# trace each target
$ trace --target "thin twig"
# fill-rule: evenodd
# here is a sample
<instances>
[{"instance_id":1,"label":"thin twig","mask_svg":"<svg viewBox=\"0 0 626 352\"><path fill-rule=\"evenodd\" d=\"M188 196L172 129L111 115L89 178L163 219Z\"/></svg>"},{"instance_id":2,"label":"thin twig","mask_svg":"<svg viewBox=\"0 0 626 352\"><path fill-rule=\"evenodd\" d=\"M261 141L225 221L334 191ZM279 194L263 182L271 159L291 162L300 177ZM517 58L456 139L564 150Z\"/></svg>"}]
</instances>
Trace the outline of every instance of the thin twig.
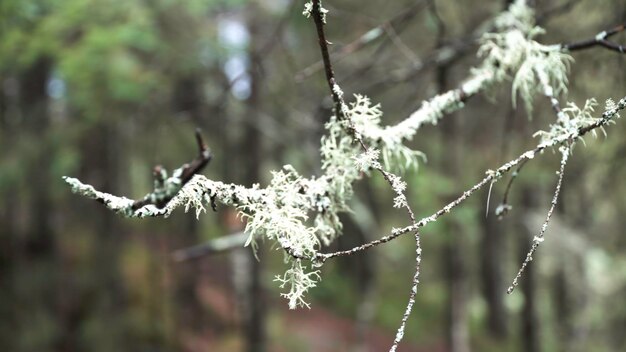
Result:
<instances>
[{"instance_id":1,"label":"thin twig","mask_svg":"<svg viewBox=\"0 0 626 352\"><path fill-rule=\"evenodd\" d=\"M343 99L343 93L340 88L335 79L331 61L328 52L328 47L324 29L324 24L320 0L313 0L313 6L311 14L314 20L316 26L320 48L323 60L328 85L336 108L335 113L338 119L349 119L347 112L347 106ZM401 192L397 190L396 183L400 182L398 177L387 171L386 172L378 162L371 166L378 171L394 190L400 198L404 196ZM360 134L351 127L349 131L362 148L365 153L369 152L369 148L365 143ZM404 202L404 206L413 225L415 225L415 217L414 213L408 204L408 202Z\"/></svg>"},{"instance_id":2,"label":"thin twig","mask_svg":"<svg viewBox=\"0 0 626 352\"><path fill-rule=\"evenodd\" d=\"M527 266L533 259L533 255L540 245L544 240L544 236L550 220L557 203L561 188L564 175L564 171L569 155L571 147L567 145L561 148L562 157L560 166L558 182L545 220L538 235L533 238L532 245L511 285L507 290L507 294L511 294L517 286Z\"/></svg>"},{"instance_id":3,"label":"thin twig","mask_svg":"<svg viewBox=\"0 0 626 352\"><path fill-rule=\"evenodd\" d=\"M328 45L324 30L324 23L321 4L321 0L313 0L312 12L311 13L316 27L319 45L321 52L326 78L335 106L335 113L338 119L343 119L342 102L342 98L336 90L335 87L336 83L333 69L329 54Z\"/></svg>"},{"instance_id":4,"label":"thin twig","mask_svg":"<svg viewBox=\"0 0 626 352\"><path fill-rule=\"evenodd\" d=\"M541 153L544 149L555 147L582 137L592 130L606 126L619 111L626 109L626 96L619 101L617 108L603 113L601 118L597 119L596 122L581 128L574 133L554 139L549 142L540 144L533 149L527 151L516 158L504 164L494 171L487 172L487 176L470 188L464 192L456 199L451 202L431 215L416 222L416 224L393 230L390 234L375 240L348 250L340 251L329 253L317 253L316 260L323 262L330 258L347 255L351 255L361 251L370 249L376 246L390 241L408 232L413 232L426 225L437 220L439 218L461 204L477 191L486 185L526 160L533 159L537 153Z\"/></svg>"},{"instance_id":5,"label":"thin twig","mask_svg":"<svg viewBox=\"0 0 626 352\"><path fill-rule=\"evenodd\" d=\"M424 0L418 0L406 9L397 14L392 18L362 34L355 40L330 53L330 57L338 61L346 56L356 52L364 48L378 39L385 36L382 35L390 29L396 32L396 27L411 20L416 15L417 15L423 6ZM295 76L296 81L301 81L307 78L324 68L324 61L320 60L300 71ZM387 37L389 41L392 38Z\"/></svg>"},{"instance_id":6,"label":"thin twig","mask_svg":"<svg viewBox=\"0 0 626 352\"><path fill-rule=\"evenodd\" d=\"M190 247L177 250L172 254L173 260L179 262L195 259L207 255L225 252L237 248L242 248L249 236L249 235L244 232L240 232L229 235L216 238L201 244Z\"/></svg>"},{"instance_id":7,"label":"thin twig","mask_svg":"<svg viewBox=\"0 0 626 352\"><path fill-rule=\"evenodd\" d=\"M183 187L186 183L190 181L193 176L199 173L208 165L212 158L212 155L208 147L204 141L201 134L200 129L196 129L195 133L195 137L199 152L198 156L189 163L185 164L179 168L180 172L180 176L177 177L180 184L179 189ZM159 194L155 194L159 191L155 188L155 192L148 194L144 198L134 201L132 208L133 211L137 210L146 205L153 204L162 209L179 191L169 192L165 191ZM155 178L155 184L162 186L165 182L163 170L161 166L156 166L153 173Z\"/></svg>"},{"instance_id":8,"label":"thin twig","mask_svg":"<svg viewBox=\"0 0 626 352\"><path fill-rule=\"evenodd\" d=\"M320 0L314 0L312 15L317 28L318 37L328 83L335 105L335 113L338 119L342 118L347 119L350 125L353 125L347 112L347 107L343 99L343 93L335 80L331 62L328 53L327 42L325 38L321 4ZM402 321L389 352L395 352L399 343L403 339L405 326L415 301L415 297L419 280L421 256L422 251L419 232L417 228L414 232L416 245L416 269L412 283L412 288L408 303ZM377 161L371 166L379 172L391 187L396 194L396 199L401 199L398 203L405 209L410 219L412 226L417 226L415 215L408 202L404 193L405 184L401 181L399 177L383 169L381 164ZM366 154L370 152L362 137L353 127L349 127L349 132L360 145Z\"/></svg>"},{"instance_id":9,"label":"thin twig","mask_svg":"<svg viewBox=\"0 0 626 352\"><path fill-rule=\"evenodd\" d=\"M435 221L444 214L448 213L463 202L481 188L496 178L496 174L500 174L505 173L525 159L529 159L534 156L534 153L539 152L548 147L547 145L542 145L521 155L517 158L503 165L494 172L489 173L486 177L469 189L462 193L459 197L431 215L420 220L414 225L410 225L399 229L395 229L388 235L381 238L353 248L349 250L327 253L321 253L317 255L318 259L322 261L338 256L351 255L361 251L369 249L376 246L390 241L406 233L414 231L430 223Z\"/></svg>"},{"instance_id":10,"label":"thin twig","mask_svg":"<svg viewBox=\"0 0 626 352\"><path fill-rule=\"evenodd\" d=\"M420 269L421 259L421 255L420 236L418 231L415 232L416 250L416 264L414 276L413 276L411 289L407 306L403 315L400 326L397 331L394 341L390 349L390 352L395 352L398 346L404 335L406 324L415 303L415 299L419 282Z\"/></svg>"},{"instance_id":11,"label":"thin twig","mask_svg":"<svg viewBox=\"0 0 626 352\"><path fill-rule=\"evenodd\" d=\"M524 166L531 159L524 159L518 166L515 171L512 172L508 182L506 186L501 204L497 207L495 215L501 219L512 207L508 203L508 197L513 184L515 180L518 176Z\"/></svg>"},{"instance_id":12,"label":"thin twig","mask_svg":"<svg viewBox=\"0 0 626 352\"><path fill-rule=\"evenodd\" d=\"M549 80L543 72L537 71L536 73L542 86L543 94L550 102L551 106L557 117L557 123L559 123L563 117L563 112L559 101L554 94L554 90L550 84ZM506 186L501 204L496 209L495 214L501 219L505 216L512 207L508 202L508 196L515 180L528 160L524 160L512 174Z\"/></svg>"},{"instance_id":13,"label":"thin twig","mask_svg":"<svg viewBox=\"0 0 626 352\"><path fill-rule=\"evenodd\" d=\"M588 49L593 47L598 46L623 54L626 53L626 46L615 43L607 40L609 38L619 33L624 31L626 28L626 24L620 24L608 30L599 33L593 38L585 40L561 45L562 48L569 51L574 51Z\"/></svg>"}]
</instances>

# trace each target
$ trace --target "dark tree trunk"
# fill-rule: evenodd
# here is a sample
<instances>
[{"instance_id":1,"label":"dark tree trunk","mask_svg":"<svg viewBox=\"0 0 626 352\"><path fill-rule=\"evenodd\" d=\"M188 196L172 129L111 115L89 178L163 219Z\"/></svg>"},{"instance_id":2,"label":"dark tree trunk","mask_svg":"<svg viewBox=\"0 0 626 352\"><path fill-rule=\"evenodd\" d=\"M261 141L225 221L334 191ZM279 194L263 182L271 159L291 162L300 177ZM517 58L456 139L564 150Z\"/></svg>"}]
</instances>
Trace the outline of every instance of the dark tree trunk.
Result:
<instances>
[{"instance_id":1,"label":"dark tree trunk","mask_svg":"<svg viewBox=\"0 0 626 352\"><path fill-rule=\"evenodd\" d=\"M483 232L482 243L480 247L481 267L481 274L483 294L487 303L487 325L489 334L496 339L505 339L508 334L507 318L506 309L504 305L504 296L506 290L502 267L504 248L504 231L501 230L503 224L499 222L492 212L487 216L482 218L482 228Z\"/></svg>"},{"instance_id":2,"label":"dark tree trunk","mask_svg":"<svg viewBox=\"0 0 626 352\"><path fill-rule=\"evenodd\" d=\"M448 297L446 327L446 335L448 350L452 352L470 352L469 334L467 322L468 276L467 268L468 268L467 248L469 244L463 227L453 218L448 219L446 228L448 234L444 249L444 263L445 273L448 289ZM461 172L463 157L463 137L458 114L453 114L442 121L443 144L449 147L442 165L445 173L451 177L457 177ZM445 92L448 88L449 67L440 65L435 72L435 78L438 92ZM445 37L446 27L433 7L438 26L437 46L441 46Z\"/></svg>"},{"instance_id":3,"label":"dark tree trunk","mask_svg":"<svg viewBox=\"0 0 626 352\"><path fill-rule=\"evenodd\" d=\"M535 255L533 260L526 268L520 284L522 293L524 296L524 305L522 309L522 314L521 335L524 347L523 350L529 352L541 352L541 327L538 309L537 270L539 263L538 258L541 256ZM522 230L522 234L519 238L518 251L519 251L518 264L523 261L532 243L532 240L535 234L525 229L521 222L518 227ZM535 196L536 190L526 187L523 191L523 209L527 210L532 209L536 206Z\"/></svg>"},{"instance_id":4,"label":"dark tree trunk","mask_svg":"<svg viewBox=\"0 0 626 352\"><path fill-rule=\"evenodd\" d=\"M375 308L375 270L374 257L375 253L372 251L365 251L358 255L342 257L338 258L338 264L343 276L351 279L356 287L356 291L359 301L355 313L356 327L355 332L356 338L354 351L365 352L373 350L366 344L367 331L373 317ZM346 250L353 248L369 241L371 237L364 231L364 227L359 224L350 216L346 214L341 216L342 229L343 235L337 238L336 244L339 251Z\"/></svg>"},{"instance_id":5,"label":"dark tree trunk","mask_svg":"<svg viewBox=\"0 0 626 352\"><path fill-rule=\"evenodd\" d=\"M178 317L180 328L191 329L198 334L203 334L207 322L206 314L197 314L205 309L199 300L197 293L198 282L201 277L201 262L193 260L185 263L175 264L177 285L175 294L177 302L181 302L179 309L180 313ZM193 121L191 125L201 129L203 137L207 138L212 131L208 128L210 123L202 93L202 72L186 72L176 79L172 102L173 116ZM176 245L190 246L197 245L201 238L200 233L201 228L200 223L192 213L186 215L183 221L184 231L184 237ZM193 141L192 129L188 130L189 139ZM195 148L195 142L189 144L190 148ZM211 138L207 139L211 142L216 142Z\"/></svg>"},{"instance_id":6,"label":"dark tree trunk","mask_svg":"<svg viewBox=\"0 0 626 352\"><path fill-rule=\"evenodd\" d=\"M8 350L16 350L16 341L13 330L17 323L17 315L11 302L16 302L17 298L15 290L16 261L18 248L17 243L18 239L24 235L18 225L18 218L22 200L18 195L18 187L14 179L13 184L5 184L5 189L0 195L0 243L0 303L0 316L4 317L0 321L0 346L4 346ZM0 148L7 151L10 145L15 145L15 133L19 126L17 127L19 102L18 103L17 79L8 76L5 80L0 80L0 87L5 88L0 90Z\"/></svg>"},{"instance_id":7,"label":"dark tree trunk","mask_svg":"<svg viewBox=\"0 0 626 352\"><path fill-rule=\"evenodd\" d=\"M28 238L25 243L27 255L32 256L47 256L53 252L54 240L52 221L53 208L50 193L50 169L52 158L52 151L47 148L39 148L34 160L29 164L28 181L30 189L30 207L31 218ZM33 142L37 139L45 143L46 135L50 126L48 110L48 98L46 90L46 86L53 62L43 57L24 73L20 81L20 103L25 130L32 134Z\"/></svg>"},{"instance_id":8,"label":"dark tree trunk","mask_svg":"<svg viewBox=\"0 0 626 352\"><path fill-rule=\"evenodd\" d=\"M250 33L250 46L248 52L250 60L249 72L250 78L250 95L247 101L246 124L244 128L243 155L245 155L244 167L246 172L242 179L247 186L260 181L262 153L262 144L258 125L262 106L261 97L264 77L263 72L263 64L260 49L260 31L257 13L261 8L253 1L248 8L248 29ZM262 266L250 248L245 248L247 259L248 281L245 286L245 295L243 305L244 323L246 346L246 352L266 352L265 321L265 295L261 283ZM259 246L257 255L261 255L262 248Z\"/></svg>"},{"instance_id":9,"label":"dark tree trunk","mask_svg":"<svg viewBox=\"0 0 626 352\"><path fill-rule=\"evenodd\" d=\"M53 217L55 209L52 202L51 189L54 182L51 178L51 166L54 159L54 148L48 145L50 138L50 119L48 107L49 100L46 89L53 63L49 58L40 58L22 73L19 78L18 98L20 117L17 123L21 133L31 143L36 143L33 147L34 153L23 153L24 180L27 188L27 196L23 198L26 205L26 214L7 214L12 217L26 216L28 221L23 234L15 242L17 250L14 255L16 259L13 281L16 296L14 302L14 314L17 319L18 329L14 337L17 342L27 336L40 333L32 323L33 317L55 318L57 305L56 298L59 291L56 284L59 272L57 263L55 233L53 225ZM35 349L51 349L59 342L59 335L55 334L39 342Z\"/></svg>"}]
</instances>

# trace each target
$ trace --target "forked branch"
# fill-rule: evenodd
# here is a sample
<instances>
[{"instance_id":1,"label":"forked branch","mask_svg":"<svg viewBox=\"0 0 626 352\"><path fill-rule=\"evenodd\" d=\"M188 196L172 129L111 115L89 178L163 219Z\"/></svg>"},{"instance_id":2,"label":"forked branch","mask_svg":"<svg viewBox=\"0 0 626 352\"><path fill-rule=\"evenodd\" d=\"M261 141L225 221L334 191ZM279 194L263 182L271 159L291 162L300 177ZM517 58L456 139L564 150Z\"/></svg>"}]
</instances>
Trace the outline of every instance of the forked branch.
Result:
<instances>
[{"instance_id":1,"label":"forked branch","mask_svg":"<svg viewBox=\"0 0 626 352\"><path fill-rule=\"evenodd\" d=\"M562 46L563 49L570 51L575 51L587 49L598 46L603 48L623 54L626 53L626 46L607 40L613 36L626 30L626 24L622 24L612 28L608 30L603 31L599 33L593 38L576 42L564 44Z\"/></svg>"}]
</instances>

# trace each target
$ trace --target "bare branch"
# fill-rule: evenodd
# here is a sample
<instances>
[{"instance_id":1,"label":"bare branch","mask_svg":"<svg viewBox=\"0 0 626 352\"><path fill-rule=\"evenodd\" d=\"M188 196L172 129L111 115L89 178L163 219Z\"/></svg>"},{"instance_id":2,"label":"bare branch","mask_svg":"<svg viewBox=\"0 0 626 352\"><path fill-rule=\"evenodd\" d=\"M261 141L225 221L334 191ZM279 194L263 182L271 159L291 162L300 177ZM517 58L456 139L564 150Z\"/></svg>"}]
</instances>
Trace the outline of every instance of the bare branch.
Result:
<instances>
[{"instance_id":1,"label":"bare branch","mask_svg":"<svg viewBox=\"0 0 626 352\"><path fill-rule=\"evenodd\" d=\"M521 266L511 285L507 290L507 294L511 294L518 285L519 279L521 279L525 269L533 259L533 254L544 240L544 236L550 220L557 203L561 189L565 166L566 166L571 147L568 145L561 146L562 157L558 174L559 175L555 191L545 220L538 235L534 237L531 248L527 254L524 261Z\"/></svg>"},{"instance_id":2,"label":"bare branch","mask_svg":"<svg viewBox=\"0 0 626 352\"><path fill-rule=\"evenodd\" d=\"M312 0L313 5L311 13L316 27L319 45L321 52L326 78L335 106L335 114L340 121L344 117L342 109L342 98L335 89L336 82L334 73L329 54L328 45L329 43L326 38L324 30L324 21L322 11L321 0Z\"/></svg>"},{"instance_id":3,"label":"bare branch","mask_svg":"<svg viewBox=\"0 0 626 352\"><path fill-rule=\"evenodd\" d=\"M515 171L513 171L505 189L502 201L498 206L495 211L495 215L502 219L508 212L512 207L508 202L508 197L513 184L515 180L518 176L524 166L531 159L524 159L518 166Z\"/></svg>"},{"instance_id":4,"label":"bare branch","mask_svg":"<svg viewBox=\"0 0 626 352\"><path fill-rule=\"evenodd\" d=\"M415 232L416 250L416 263L415 272L412 280L412 284L408 302L405 311L401 320L400 326L397 331L394 341L390 349L390 352L394 352L397 350L398 346L404 335L406 324L411 313L413 306L415 303L415 299L419 282L420 269L421 261L421 254L420 235L418 231Z\"/></svg>"},{"instance_id":5,"label":"bare branch","mask_svg":"<svg viewBox=\"0 0 626 352\"><path fill-rule=\"evenodd\" d=\"M83 184L75 178L64 177L65 181L72 186L72 191L93 199L103 204L113 211L128 217L137 217L165 215L165 210L172 199L176 197L179 192L194 176L198 174L208 165L212 158L212 154L203 139L198 128L195 132L195 137L199 152L197 156L189 163L184 164L179 168L173 171L172 175L168 177L167 172L162 166L158 165L153 169L154 183L154 190L139 200L133 200L123 197L117 197L103 192L97 191L92 186ZM210 205L214 206L213 201ZM140 211L142 209L148 211Z\"/></svg>"},{"instance_id":6,"label":"bare branch","mask_svg":"<svg viewBox=\"0 0 626 352\"><path fill-rule=\"evenodd\" d=\"M362 34L356 39L337 50L330 53L330 57L338 61L346 56L358 51L382 37L385 32L392 30L395 32L395 28L400 25L409 21L415 17L424 6L424 0L417 0L406 9L399 13L389 20L369 30ZM301 81L307 78L324 68L324 61L320 60L302 70L295 75L296 81Z\"/></svg>"},{"instance_id":7,"label":"bare branch","mask_svg":"<svg viewBox=\"0 0 626 352\"><path fill-rule=\"evenodd\" d=\"M609 38L619 33L624 31L626 28L626 24L622 24L612 28L608 30L603 31L599 33L593 38L577 42L562 44L561 46L564 50L573 51L583 50L591 48L598 46L613 51L623 54L626 53L626 46L620 45L616 43L606 40Z\"/></svg>"},{"instance_id":8,"label":"bare branch","mask_svg":"<svg viewBox=\"0 0 626 352\"><path fill-rule=\"evenodd\" d=\"M244 231L219 237L198 245L177 250L172 255L173 260L179 262L195 259L207 255L221 253L232 250L236 248L242 248L247 240L248 236Z\"/></svg>"},{"instance_id":9,"label":"bare branch","mask_svg":"<svg viewBox=\"0 0 626 352\"><path fill-rule=\"evenodd\" d=\"M195 137L199 152L198 156L189 163L185 164L173 172L172 178L168 179L166 171L159 165L154 168L153 174L155 178L155 190L151 193L147 194L144 198L134 201L130 210L135 211L147 205L152 204L161 209L175 196L180 188L189 182L194 175L200 173L208 164L212 158L211 153L203 139L200 130L196 128Z\"/></svg>"}]
</instances>

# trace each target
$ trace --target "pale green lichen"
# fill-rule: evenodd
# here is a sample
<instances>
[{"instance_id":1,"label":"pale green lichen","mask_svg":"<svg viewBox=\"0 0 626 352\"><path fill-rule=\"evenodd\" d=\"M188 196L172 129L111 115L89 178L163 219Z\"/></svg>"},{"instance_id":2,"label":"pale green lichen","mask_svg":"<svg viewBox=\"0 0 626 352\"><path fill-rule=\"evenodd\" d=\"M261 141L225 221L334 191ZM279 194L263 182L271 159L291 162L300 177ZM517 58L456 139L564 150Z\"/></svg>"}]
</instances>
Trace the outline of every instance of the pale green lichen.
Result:
<instances>
[{"instance_id":1,"label":"pale green lichen","mask_svg":"<svg viewBox=\"0 0 626 352\"><path fill-rule=\"evenodd\" d=\"M280 294L288 300L288 305L290 309L295 309L297 306L310 308L310 305L303 299L304 295L310 288L314 288L319 280L320 280L319 271L310 271L302 264L301 260L294 260L290 269L285 272L283 276L276 276L274 280L280 282L280 288L289 288L288 292Z\"/></svg>"},{"instance_id":2,"label":"pale green lichen","mask_svg":"<svg viewBox=\"0 0 626 352\"><path fill-rule=\"evenodd\" d=\"M378 161L381 153L377 150L372 148L365 152L353 157L356 168L362 172L368 172L372 168L380 168L381 166Z\"/></svg>"},{"instance_id":3,"label":"pale green lichen","mask_svg":"<svg viewBox=\"0 0 626 352\"><path fill-rule=\"evenodd\" d=\"M511 3L506 11L497 16L494 22L497 29L504 29L512 27L524 32L531 32L536 28L534 24L535 18L535 14L532 8L528 6L526 0L516 0Z\"/></svg>"},{"instance_id":4,"label":"pale green lichen","mask_svg":"<svg viewBox=\"0 0 626 352\"><path fill-rule=\"evenodd\" d=\"M320 244L314 227L307 226L306 222L311 204L306 194L300 192L302 179L291 166L287 165L282 170L272 172L273 176L271 183L266 189L266 196L261 198L259 202L249 203L238 207L240 214L246 221L245 232L250 235L245 245L254 243L259 236L276 241L294 256L310 258L315 254Z\"/></svg>"},{"instance_id":5,"label":"pale green lichen","mask_svg":"<svg viewBox=\"0 0 626 352\"><path fill-rule=\"evenodd\" d=\"M308 1L304 4L304 9L302 13L306 18L310 18L312 16L313 8L314 5L312 0ZM319 2L319 8L323 23L326 23L326 16L329 11L326 9L322 7L322 3L321 0Z\"/></svg>"},{"instance_id":6,"label":"pale green lichen","mask_svg":"<svg viewBox=\"0 0 626 352\"><path fill-rule=\"evenodd\" d=\"M481 46L477 54L484 59L481 65L471 70L471 76L457 89L443 93L423 102L420 108L396 125L383 128L375 123L361 133L367 141L380 141L382 145L387 145L393 153L409 160L414 160L419 154L404 147L403 142L412 139L419 128L426 124L435 125L445 115L463 108L464 99L507 79L513 79L513 98L515 102L518 95L522 98L528 112L532 110L533 96L544 88L540 80L547 82L554 94L566 93L567 73L571 57L558 46L546 46L537 42L533 39L544 31L535 24L533 10L526 5L525 1L518 0L511 5L507 11L498 16L494 22L496 32L484 34L481 39ZM381 151L385 167L393 163L381 146Z\"/></svg>"},{"instance_id":7,"label":"pale green lichen","mask_svg":"<svg viewBox=\"0 0 626 352\"><path fill-rule=\"evenodd\" d=\"M550 129L547 131L538 131L533 135L541 139L541 143L549 143L554 140L562 139L568 136L573 136L577 134L580 128L590 125L598 121L599 118L594 117L594 112L595 108L598 104L596 99L592 98L587 100L584 106L580 109L574 102L568 102L566 107L562 109L562 112L555 123L550 125ZM594 129L591 133L596 133Z\"/></svg>"},{"instance_id":8,"label":"pale green lichen","mask_svg":"<svg viewBox=\"0 0 626 352\"><path fill-rule=\"evenodd\" d=\"M70 186L73 193L79 194L88 198L100 201L102 203L109 209L123 216L130 216L132 213L132 206L134 201L125 197L119 197L103 192L98 191L91 185L84 184L75 178L64 176L63 178L66 183Z\"/></svg>"},{"instance_id":9,"label":"pale green lichen","mask_svg":"<svg viewBox=\"0 0 626 352\"><path fill-rule=\"evenodd\" d=\"M578 140L584 141L580 135L580 131L591 126L602 124L607 125L615 123L614 119L620 117L619 111L626 108L626 96L617 103L611 99L606 100L605 109L601 117L594 117L594 112L595 108L598 104L595 98L588 99L582 108L578 107L575 103L569 102L559 115L556 123L550 125L549 130L536 132L534 136L541 137L541 144L554 144L555 141ZM594 136L598 136L595 128L591 132ZM599 129L606 135L605 129L601 126Z\"/></svg>"},{"instance_id":10,"label":"pale green lichen","mask_svg":"<svg viewBox=\"0 0 626 352\"><path fill-rule=\"evenodd\" d=\"M355 130L360 136L365 136L368 143L378 145L382 159L382 163L385 169L397 169L401 171L418 166L420 159L425 160L424 154L418 151L413 150L404 145L405 136L402 132L408 130L404 127L400 127L391 133L387 130L380 127L382 114L380 104L372 104L371 100L365 96L356 94L354 102L350 103L349 112L349 118L352 123ZM349 139L351 144L351 136L345 135Z\"/></svg>"},{"instance_id":11,"label":"pale green lichen","mask_svg":"<svg viewBox=\"0 0 626 352\"><path fill-rule=\"evenodd\" d=\"M605 105L605 111L609 112L614 111L615 111L614 116L618 118L620 118L621 117L619 113L620 107L621 106L612 99L610 98L606 100Z\"/></svg>"},{"instance_id":12,"label":"pale green lichen","mask_svg":"<svg viewBox=\"0 0 626 352\"><path fill-rule=\"evenodd\" d=\"M302 13L306 18L310 18L310 17L312 14L313 6L313 2L311 1L307 1L304 5L304 9Z\"/></svg>"},{"instance_id":13,"label":"pale green lichen","mask_svg":"<svg viewBox=\"0 0 626 352\"><path fill-rule=\"evenodd\" d=\"M544 90L542 82L549 84L556 95L567 92L569 63L574 60L558 46L549 46L540 44L533 39L544 32L543 28L535 25L533 10L526 6L524 1L517 1L510 6L509 10L498 17L495 22L498 32L485 34L481 39L482 44L479 50L479 55L485 57L483 66L493 71L495 80L500 81L513 75L512 96L514 106L515 106L518 94L522 99L529 114L532 112L533 97Z\"/></svg>"},{"instance_id":14,"label":"pale green lichen","mask_svg":"<svg viewBox=\"0 0 626 352\"><path fill-rule=\"evenodd\" d=\"M381 128L382 111L379 104L374 104L365 96L355 95L355 102L341 106L343 119L332 117L326 125L327 133L322 139L320 150L323 174L319 177L303 178L289 164L273 174L272 182L264 189L256 185L251 188L209 180L205 176L196 175L182 188L176 182L176 171L170 179L163 175L164 183L155 184L154 197L176 194L164 208L149 204L133 211L133 200L103 193L74 179L65 178L75 192L102 202L109 208L128 217L167 216L176 208L194 209L197 216L215 201L238 208L242 218L246 220L247 245L255 246L259 239L268 239L280 245L288 254L289 269L277 279L288 292L281 294L289 300L289 307L308 306L304 298L305 293L319 281L319 273L302 264L302 258L313 259L322 244L327 245L342 231L338 213L349 210L348 203L353 194L353 183L373 169L404 169L416 166L423 154L405 146L404 142L413 138L418 128L426 123L434 124L446 114L463 107L463 99L513 75L514 91L519 93L526 102L536 93L537 80L548 82L557 93L565 90L568 56L554 48L538 44L532 40L541 30L534 25L532 11L521 1L517 1L495 21L500 33L485 35L480 52L485 58L483 64L472 71L472 76L462 84L460 89L441 94L423 103L421 108L395 126ZM407 207L406 184L398 176L382 171L389 180L395 193L394 207ZM579 120L578 115L588 116L569 107L563 110L570 120ZM312 16L313 4L310 0L305 5L303 15ZM547 134L560 136L566 127L556 127ZM370 146L364 154L356 139ZM344 94L336 84L332 91L339 96ZM324 20L327 12L320 4L320 11ZM561 126L566 126L569 121L561 121Z\"/></svg>"}]
</instances>

